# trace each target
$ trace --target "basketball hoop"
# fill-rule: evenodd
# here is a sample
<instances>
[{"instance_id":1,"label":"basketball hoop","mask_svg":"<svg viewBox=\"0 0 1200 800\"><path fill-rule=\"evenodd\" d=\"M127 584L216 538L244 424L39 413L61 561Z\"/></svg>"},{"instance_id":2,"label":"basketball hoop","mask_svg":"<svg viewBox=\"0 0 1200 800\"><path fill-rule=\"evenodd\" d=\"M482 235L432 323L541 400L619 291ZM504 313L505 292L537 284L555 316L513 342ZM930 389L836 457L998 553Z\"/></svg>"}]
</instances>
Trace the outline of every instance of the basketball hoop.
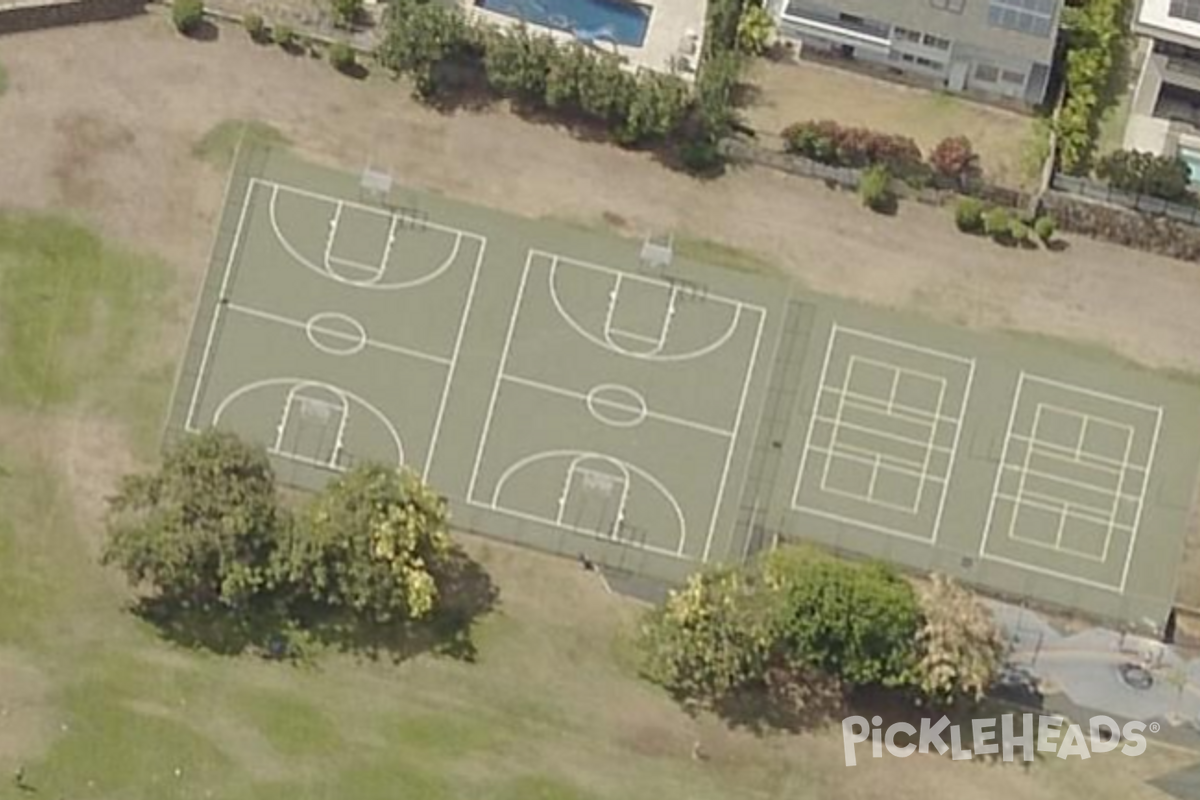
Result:
<instances>
[{"instance_id":1,"label":"basketball hoop","mask_svg":"<svg viewBox=\"0 0 1200 800\"><path fill-rule=\"evenodd\" d=\"M658 236L651 234L646 237L642 245L640 255L640 262L644 267L661 270L671 265L673 258L673 235Z\"/></svg>"},{"instance_id":2,"label":"basketball hoop","mask_svg":"<svg viewBox=\"0 0 1200 800\"><path fill-rule=\"evenodd\" d=\"M368 166L363 171L360 182L360 196L363 200L383 207L387 207L393 186L393 177L388 173Z\"/></svg>"}]
</instances>

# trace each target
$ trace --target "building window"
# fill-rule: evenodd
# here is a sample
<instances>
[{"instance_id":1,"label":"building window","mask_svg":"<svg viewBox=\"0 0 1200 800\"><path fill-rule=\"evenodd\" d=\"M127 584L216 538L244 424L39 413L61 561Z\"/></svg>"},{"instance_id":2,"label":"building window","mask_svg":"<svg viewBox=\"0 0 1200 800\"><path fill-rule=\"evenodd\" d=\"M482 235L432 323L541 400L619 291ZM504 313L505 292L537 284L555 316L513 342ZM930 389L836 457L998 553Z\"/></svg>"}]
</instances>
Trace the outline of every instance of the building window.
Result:
<instances>
[{"instance_id":1,"label":"building window","mask_svg":"<svg viewBox=\"0 0 1200 800\"><path fill-rule=\"evenodd\" d=\"M920 57L917 57L915 60L918 65L925 68L933 70L942 71L946 68L943 63Z\"/></svg>"},{"instance_id":2,"label":"building window","mask_svg":"<svg viewBox=\"0 0 1200 800\"><path fill-rule=\"evenodd\" d=\"M1016 86L1024 86L1026 76L1022 73L1009 70L1003 70L1000 75L1000 79L1002 82Z\"/></svg>"},{"instance_id":3,"label":"building window","mask_svg":"<svg viewBox=\"0 0 1200 800\"><path fill-rule=\"evenodd\" d=\"M949 50L951 43L949 40L926 33L923 37L922 42L924 46L940 50Z\"/></svg>"},{"instance_id":4,"label":"building window","mask_svg":"<svg viewBox=\"0 0 1200 800\"><path fill-rule=\"evenodd\" d=\"M931 7L940 10L961 14L965 7L966 0L930 0Z\"/></svg>"},{"instance_id":5,"label":"building window","mask_svg":"<svg viewBox=\"0 0 1200 800\"><path fill-rule=\"evenodd\" d=\"M974 79L979 82L986 83L996 83L999 78L999 71L997 67L985 64L979 64L975 66L974 75Z\"/></svg>"},{"instance_id":6,"label":"building window","mask_svg":"<svg viewBox=\"0 0 1200 800\"><path fill-rule=\"evenodd\" d=\"M922 37L920 32L896 26L893 30L893 35L895 39L914 43L920 43Z\"/></svg>"},{"instance_id":7,"label":"building window","mask_svg":"<svg viewBox=\"0 0 1200 800\"><path fill-rule=\"evenodd\" d=\"M988 19L991 26L1047 38L1053 30L1053 22L1058 0L990 0Z\"/></svg>"},{"instance_id":8,"label":"building window","mask_svg":"<svg viewBox=\"0 0 1200 800\"><path fill-rule=\"evenodd\" d=\"M1200 22L1200 0L1171 0L1169 7L1169 15L1176 18L1196 22Z\"/></svg>"}]
</instances>

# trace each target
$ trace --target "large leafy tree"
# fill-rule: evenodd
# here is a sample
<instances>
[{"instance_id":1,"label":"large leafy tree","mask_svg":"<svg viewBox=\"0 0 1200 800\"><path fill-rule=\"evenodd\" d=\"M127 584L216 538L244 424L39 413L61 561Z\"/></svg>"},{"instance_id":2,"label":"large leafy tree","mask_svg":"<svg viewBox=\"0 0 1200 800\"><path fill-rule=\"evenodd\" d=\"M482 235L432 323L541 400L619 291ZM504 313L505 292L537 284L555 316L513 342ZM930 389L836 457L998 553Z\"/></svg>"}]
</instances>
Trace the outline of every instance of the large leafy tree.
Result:
<instances>
[{"instance_id":1,"label":"large leafy tree","mask_svg":"<svg viewBox=\"0 0 1200 800\"><path fill-rule=\"evenodd\" d=\"M396 0L388 8L386 34L376 50L376 57L382 66L397 73L412 76L418 94L426 98L434 96L438 89L436 71L445 61L477 50L481 44L481 31L469 24L461 12L456 8L438 3L420 2L416 0Z\"/></svg>"},{"instance_id":2,"label":"large leafy tree","mask_svg":"<svg viewBox=\"0 0 1200 800\"><path fill-rule=\"evenodd\" d=\"M991 684L1001 665L1005 649L1003 638L988 609L980 603L974 594L947 577L935 574L921 591L920 598L923 620L919 636L920 656L915 665L914 674L916 684L924 694L940 702L951 702L958 697L965 696L978 700Z\"/></svg>"},{"instance_id":3,"label":"large leafy tree","mask_svg":"<svg viewBox=\"0 0 1200 800\"><path fill-rule=\"evenodd\" d=\"M776 639L774 650L776 658L803 667L819 669L851 686L874 684L892 686L909 681L920 622L920 610L912 586L890 569L878 563L858 564L836 559L804 547L780 548L767 556L761 566L763 582L776 597Z\"/></svg>"},{"instance_id":4,"label":"large leafy tree","mask_svg":"<svg viewBox=\"0 0 1200 800\"><path fill-rule=\"evenodd\" d=\"M447 503L410 470L367 464L334 481L300 513L277 557L276 574L298 600L350 610L354 614L379 623L424 618L436 609L439 599L439 581L445 573L451 552L447 529Z\"/></svg>"},{"instance_id":5,"label":"large leafy tree","mask_svg":"<svg viewBox=\"0 0 1200 800\"><path fill-rule=\"evenodd\" d=\"M643 669L646 676L679 696L702 701L716 700L744 684L763 677L763 663L771 643L771 636L761 606L761 597L742 571L734 568L717 568L693 575L684 588L672 592L664 604L650 613L643 623L640 642L644 656Z\"/></svg>"},{"instance_id":6,"label":"large leafy tree","mask_svg":"<svg viewBox=\"0 0 1200 800\"><path fill-rule=\"evenodd\" d=\"M111 502L102 560L123 570L132 583L150 587L163 598L202 606L214 604L241 606L265 585L280 515L277 506L273 472L264 452L227 433L211 431L182 440L166 454L159 471L125 477Z\"/></svg>"}]
</instances>

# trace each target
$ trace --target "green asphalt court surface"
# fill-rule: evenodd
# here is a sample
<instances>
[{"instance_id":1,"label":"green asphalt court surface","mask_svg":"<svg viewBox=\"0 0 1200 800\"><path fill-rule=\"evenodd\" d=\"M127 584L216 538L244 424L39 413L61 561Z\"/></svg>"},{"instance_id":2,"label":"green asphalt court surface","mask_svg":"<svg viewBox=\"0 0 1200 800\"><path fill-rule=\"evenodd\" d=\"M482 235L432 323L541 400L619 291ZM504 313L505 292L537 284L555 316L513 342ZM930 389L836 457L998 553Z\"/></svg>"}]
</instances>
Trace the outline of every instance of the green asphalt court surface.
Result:
<instances>
[{"instance_id":1,"label":"green asphalt court surface","mask_svg":"<svg viewBox=\"0 0 1200 800\"><path fill-rule=\"evenodd\" d=\"M847 553L948 573L1003 595L1024 596L1109 617L1158 625L1169 609L1200 457L1197 387L1053 342L966 331L793 289L775 279L674 258L666 268L642 264L641 244L554 222L523 219L399 187L386 199L363 196L359 177L312 166L278 150L250 146L237 158L168 427L168 438L217 425L267 446L282 482L310 489L364 460L408 465L450 498L455 525L474 532L594 561L651 578L678 581L704 563L733 562L781 540L808 540Z\"/></svg>"}]
</instances>

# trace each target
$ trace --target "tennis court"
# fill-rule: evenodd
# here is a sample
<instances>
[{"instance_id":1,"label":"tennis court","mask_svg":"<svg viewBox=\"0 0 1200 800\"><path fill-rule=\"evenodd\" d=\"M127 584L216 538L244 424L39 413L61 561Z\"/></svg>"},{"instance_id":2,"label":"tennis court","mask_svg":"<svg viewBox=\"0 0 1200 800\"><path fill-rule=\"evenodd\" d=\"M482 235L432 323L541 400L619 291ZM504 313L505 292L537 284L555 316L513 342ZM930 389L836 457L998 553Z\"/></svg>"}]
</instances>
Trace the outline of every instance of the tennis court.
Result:
<instances>
[{"instance_id":1,"label":"tennis court","mask_svg":"<svg viewBox=\"0 0 1200 800\"><path fill-rule=\"evenodd\" d=\"M250 148L237 161L171 414L169 433L227 428L267 447L283 483L311 489L361 462L410 466L448 497L458 527L664 580L679 580L704 563L736 561L782 540L812 541L844 553L954 575L988 590L1157 627L1170 605L1200 459L1200 395L1195 386L1052 343L967 331L802 291L763 277L700 264L675 254L669 235L629 241L549 221L520 219L390 183L315 167L274 150Z\"/></svg>"}]
</instances>

